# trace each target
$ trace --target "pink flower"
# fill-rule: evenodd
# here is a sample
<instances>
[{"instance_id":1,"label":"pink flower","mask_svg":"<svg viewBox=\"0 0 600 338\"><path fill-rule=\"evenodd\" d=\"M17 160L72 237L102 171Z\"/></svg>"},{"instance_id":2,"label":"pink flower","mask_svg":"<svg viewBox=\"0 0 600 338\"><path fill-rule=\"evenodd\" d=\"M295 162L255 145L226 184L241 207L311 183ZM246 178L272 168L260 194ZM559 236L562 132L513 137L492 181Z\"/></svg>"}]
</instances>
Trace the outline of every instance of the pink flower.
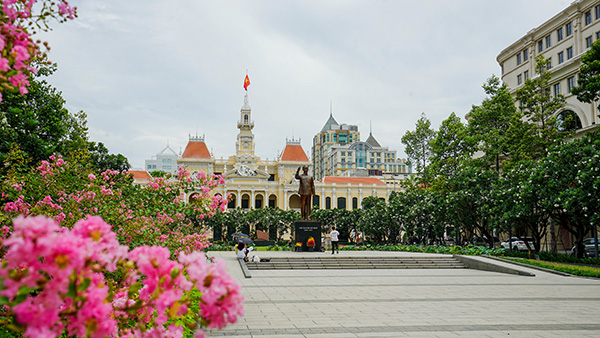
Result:
<instances>
[{"instance_id":1,"label":"pink flower","mask_svg":"<svg viewBox=\"0 0 600 338\"><path fill-rule=\"evenodd\" d=\"M29 87L29 82L27 78L24 74L19 72L15 75L9 78L9 82L14 86L19 88L21 95L27 94L28 92L26 88L28 85Z\"/></svg>"}]
</instances>

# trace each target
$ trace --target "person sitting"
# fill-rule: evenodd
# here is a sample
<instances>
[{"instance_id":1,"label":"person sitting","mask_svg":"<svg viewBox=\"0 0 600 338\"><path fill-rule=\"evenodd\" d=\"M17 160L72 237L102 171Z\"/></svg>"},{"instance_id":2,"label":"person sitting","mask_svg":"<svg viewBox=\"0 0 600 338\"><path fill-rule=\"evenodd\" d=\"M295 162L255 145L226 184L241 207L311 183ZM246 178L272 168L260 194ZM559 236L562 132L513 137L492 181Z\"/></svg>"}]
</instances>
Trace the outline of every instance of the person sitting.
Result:
<instances>
[{"instance_id":1,"label":"person sitting","mask_svg":"<svg viewBox=\"0 0 600 338\"><path fill-rule=\"evenodd\" d=\"M241 242L239 242L237 246L237 257L238 259L242 259L246 262L248 261L247 257L248 253L248 250L245 243Z\"/></svg>"}]
</instances>

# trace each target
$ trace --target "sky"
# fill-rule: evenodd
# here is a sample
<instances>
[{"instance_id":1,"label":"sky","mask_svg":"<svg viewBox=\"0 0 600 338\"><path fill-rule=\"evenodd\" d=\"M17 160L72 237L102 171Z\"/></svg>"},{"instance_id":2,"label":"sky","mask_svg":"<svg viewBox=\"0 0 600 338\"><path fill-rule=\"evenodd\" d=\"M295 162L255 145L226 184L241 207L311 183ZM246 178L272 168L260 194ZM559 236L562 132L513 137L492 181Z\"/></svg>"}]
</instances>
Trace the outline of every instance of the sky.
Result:
<instances>
[{"instance_id":1,"label":"sky","mask_svg":"<svg viewBox=\"0 0 600 338\"><path fill-rule=\"evenodd\" d=\"M87 114L90 140L104 143L111 153L126 155L133 169L143 169L145 160L153 157L168 145L178 153L184 150L190 135L204 135L206 144L216 158L234 156L238 122L245 93L243 81L247 73L251 82L247 92L254 122L256 155L272 161L285 148L286 139L298 139L309 156L313 138L321 129L331 113L338 122L357 125L364 141L371 132L381 145L398 151L399 158L405 156L401 138L407 130L412 130L423 112L435 128L453 112L462 118L485 98L481 85L493 74L501 76L496 57L502 50L570 5L571 0L418 0L305 0L301 1L249 0L206 1L202 0L70 0L71 4L77 6L79 17L64 24L53 23L51 31L40 36L52 46L48 57L58 65L58 70L47 80L61 92L71 113L83 110Z\"/></svg>"}]
</instances>

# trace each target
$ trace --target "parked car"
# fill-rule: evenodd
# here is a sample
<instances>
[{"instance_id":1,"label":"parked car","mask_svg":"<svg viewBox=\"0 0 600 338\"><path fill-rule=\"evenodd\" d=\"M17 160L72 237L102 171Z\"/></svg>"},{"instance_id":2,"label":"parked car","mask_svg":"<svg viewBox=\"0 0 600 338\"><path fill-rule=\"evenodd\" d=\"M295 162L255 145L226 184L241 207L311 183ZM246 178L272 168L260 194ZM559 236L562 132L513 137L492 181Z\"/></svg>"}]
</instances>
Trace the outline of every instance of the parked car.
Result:
<instances>
[{"instance_id":1,"label":"parked car","mask_svg":"<svg viewBox=\"0 0 600 338\"><path fill-rule=\"evenodd\" d=\"M487 247L489 243L487 237L483 236L485 237L474 237L472 238L470 243L476 246L483 246ZM493 237L494 245L495 248L500 241L497 237Z\"/></svg>"},{"instance_id":2,"label":"parked car","mask_svg":"<svg viewBox=\"0 0 600 338\"><path fill-rule=\"evenodd\" d=\"M588 238L584 240L583 239L584 251L584 257L594 257L596 256L596 252L594 238ZM571 256L576 256L577 251L577 247L573 246L570 253ZM600 240L599 242L599 247L600 245Z\"/></svg>"},{"instance_id":3,"label":"parked car","mask_svg":"<svg viewBox=\"0 0 600 338\"><path fill-rule=\"evenodd\" d=\"M503 248L507 250L513 249L521 251L526 251L530 250L524 240L523 240L518 237L511 237L511 240L507 240L503 242L500 243L501 248Z\"/></svg>"}]
</instances>

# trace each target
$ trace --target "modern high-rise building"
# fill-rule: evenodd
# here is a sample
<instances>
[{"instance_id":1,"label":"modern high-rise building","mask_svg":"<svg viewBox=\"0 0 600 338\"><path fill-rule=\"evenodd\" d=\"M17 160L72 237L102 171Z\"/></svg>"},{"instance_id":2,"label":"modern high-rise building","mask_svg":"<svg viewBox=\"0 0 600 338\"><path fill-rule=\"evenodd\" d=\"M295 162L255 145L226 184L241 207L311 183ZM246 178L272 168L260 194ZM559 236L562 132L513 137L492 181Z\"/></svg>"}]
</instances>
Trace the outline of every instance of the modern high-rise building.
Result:
<instances>
[{"instance_id":1,"label":"modern high-rise building","mask_svg":"<svg viewBox=\"0 0 600 338\"><path fill-rule=\"evenodd\" d=\"M406 164L404 160L397 157L396 151L380 145L370 131L367 141L361 141L357 125L338 124L331 114L320 132L313 137L312 156L315 178L320 180L327 176L344 177L379 177L389 179L404 177L410 174L412 170L410 166Z\"/></svg>"},{"instance_id":2,"label":"modern high-rise building","mask_svg":"<svg viewBox=\"0 0 600 338\"><path fill-rule=\"evenodd\" d=\"M497 60L502 70L502 81L507 84L512 92L521 87L527 79L535 77L535 58L542 53L550 62L550 69L552 73L551 87L553 95L562 94L566 99L566 106L557 113L559 117L571 116L574 122L568 127L577 130L577 135L581 135L590 130L596 128L600 121L598 116L599 112L597 103L591 104L581 102L569 92L577 83L578 75L581 64L581 56L588 51L592 43L600 38L600 0L575 0L568 7L541 25L529 31L521 38L506 48L498 55Z\"/></svg>"}]
</instances>

